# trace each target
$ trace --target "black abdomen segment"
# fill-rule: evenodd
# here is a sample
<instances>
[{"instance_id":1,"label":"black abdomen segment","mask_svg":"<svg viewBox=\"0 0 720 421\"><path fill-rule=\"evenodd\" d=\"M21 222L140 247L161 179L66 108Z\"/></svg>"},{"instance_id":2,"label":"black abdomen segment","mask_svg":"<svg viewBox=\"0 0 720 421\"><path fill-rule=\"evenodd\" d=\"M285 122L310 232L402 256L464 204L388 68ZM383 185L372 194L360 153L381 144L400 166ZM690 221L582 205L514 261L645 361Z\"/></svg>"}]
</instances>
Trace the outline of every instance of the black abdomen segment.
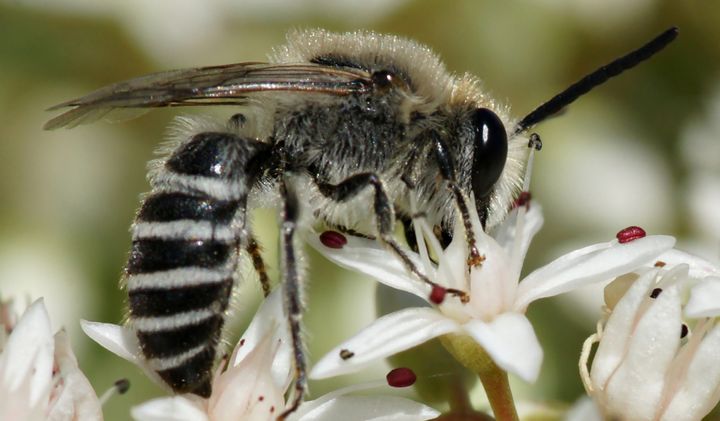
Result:
<instances>
[{"instance_id":1,"label":"black abdomen segment","mask_svg":"<svg viewBox=\"0 0 720 421\"><path fill-rule=\"evenodd\" d=\"M255 176L247 173L250 160L265 148L264 144L228 133L199 133L175 150L151 181L153 189L144 201L133 226L133 243L126 269L130 321L148 364L176 392L197 394L206 398L211 392L211 375L234 282L238 248L243 242L241 235L245 200Z\"/></svg>"}]
</instances>

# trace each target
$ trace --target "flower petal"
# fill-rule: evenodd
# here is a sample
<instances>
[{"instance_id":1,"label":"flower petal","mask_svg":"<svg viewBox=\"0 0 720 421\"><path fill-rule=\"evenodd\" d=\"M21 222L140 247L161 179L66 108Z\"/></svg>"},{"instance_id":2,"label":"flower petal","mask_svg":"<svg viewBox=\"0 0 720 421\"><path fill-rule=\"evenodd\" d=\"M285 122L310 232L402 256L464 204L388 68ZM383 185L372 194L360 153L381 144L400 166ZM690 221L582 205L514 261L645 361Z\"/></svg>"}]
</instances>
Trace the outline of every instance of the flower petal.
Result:
<instances>
[{"instance_id":1,"label":"flower petal","mask_svg":"<svg viewBox=\"0 0 720 421\"><path fill-rule=\"evenodd\" d=\"M120 357L134 364L140 364L140 357L141 353L139 344L136 335L130 330L119 325L81 320L81 327L84 333L96 342L108 350Z\"/></svg>"},{"instance_id":2,"label":"flower petal","mask_svg":"<svg viewBox=\"0 0 720 421\"><path fill-rule=\"evenodd\" d=\"M536 270L527 276L520 284L514 310L519 311L524 311L529 303L537 299L556 295L590 283L605 281L631 271L644 264L654 261L662 253L672 248L675 243L675 238L668 236L655 235L638 239L628 243L621 244L616 240L589 246L562 256L545 266Z\"/></svg>"},{"instance_id":3,"label":"flower petal","mask_svg":"<svg viewBox=\"0 0 720 421\"><path fill-rule=\"evenodd\" d=\"M517 375L527 382L534 382L538 377L543 357L543 352L531 324L524 314L516 313L502 313L491 322L487 323L475 319L463 325L464 330L480 344L497 365L507 371Z\"/></svg>"},{"instance_id":4,"label":"flower petal","mask_svg":"<svg viewBox=\"0 0 720 421\"><path fill-rule=\"evenodd\" d=\"M577 400L565 415L562 421L604 421L595 402L587 396L583 396Z\"/></svg>"},{"instance_id":5,"label":"flower petal","mask_svg":"<svg viewBox=\"0 0 720 421\"><path fill-rule=\"evenodd\" d=\"M85 421L99 420L103 419L100 401L85 375L79 369L77 360L72 350L69 338L66 331L62 330L55 334L55 360L58 367L61 380L58 384L59 395L52 398L47 418L48 421L80 420Z\"/></svg>"},{"instance_id":6,"label":"flower petal","mask_svg":"<svg viewBox=\"0 0 720 421\"><path fill-rule=\"evenodd\" d=\"M398 258L383 248L377 241L347 235L347 243L340 249L329 248L323 245L316 234L311 233L306 236L306 241L321 254L328 259L342 267L363 273L390 287L408 292L427 300L431 290L429 286L409 274ZM407 257L411 259L419 270L423 270L424 266L417 255L411 252L406 252Z\"/></svg>"},{"instance_id":7,"label":"flower petal","mask_svg":"<svg viewBox=\"0 0 720 421\"><path fill-rule=\"evenodd\" d=\"M593 387L597 390L604 390L610 377L615 371L625 356L632 331L639 313L639 308L649 294L649 290L659 270L655 269L637 279L614 306L612 313L604 328L601 341L595 354L591 369L591 376Z\"/></svg>"},{"instance_id":8,"label":"flower petal","mask_svg":"<svg viewBox=\"0 0 720 421\"><path fill-rule=\"evenodd\" d=\"M690 292L690 297L685 307L685 315L692 318L711 317L715 317L720 316L720 277L708 277L700 283L694 286Z\"/></svg>"},{"instance_id":9,"label":"flower petal","mask_svg":"<svg viewBox=\"0 0 720 421\"><path fill-rule=\"evenodd\" d=\"M470 275L470 301L468 305L472 308L472 315L477 318L487 320L512 308L514 303L518 286L519 267L514 267L509 257L494 239L481 231L477 231L476 236L478 251L486 258L479 267L472 267Z\"/></svg>"},{"instance_id":10,"label":"flower petal","mask_svg":"<svg viewBox=\"0 0 720 421\"><path fill-rule=\"evenodd\" d=\"M517 229L519 212L520 208L513 209L503 222L495 228L492 235L509 256L513 255L516 241L519 241L519 253L518 257L520 262L524 261L525 256L532 240L544 223L541 206L537 202L533 201L529 203L529 209L524 214L523 226L520 235L517 235Z\"/></svg>"},{"instance_id":11,"label":"flower petal","mask_svg":"<svg viewBox=\"0 0 720 421\"><path fill-rule=\"evenodd\" d=\"M136 406L131 409L131 415L134 420L141 421L207 421L208 417L199 403L180 396L169 397L154 399L140 405Z\"/></svg>"},{"instance_id":12,"label":"flower petal","mask_svg":"<svg viewBox=\"0 0 720 421\"><path fill-rule=\"evenodd\" d=\"M238 343L231 359L230 366L236 366L270 334L272 336L271 343L280 343L272 363L272 373L275 384L281 387L288 384L291 374L292 363L291 358L291 342L283 307L283 287L278 287L265 299Z\"/></svg>"},{"instance_id":13,"label":"flower petal","mask_svg":"<svg viewBox=\"0 0 720 421\"><path fill-rule=\"evenodd\" d=\"M420 344L447 333L456 332L461 330L460 326L453 320L446 317L436 310L429 308L410 308L386 315L380 318L351 338L331 351L315 364L309 377L319 379L344 374L356 371L377 359L386 357ZM341 350L346 350L354 354L351 358L344 359L340 357Z\"/></svg>"},{"instance_id":14,"label":"flower petal","mask_svg":"<svg viewBox=\"0 0 720 421\"><path fill-rule=\"evenodd\" d=\"M387 396L340 396L329 399L320 398L313 401L305 402L297 413L290 417L288 421L333 421L337 420L350 421L407 421L426 420L435 418L441 414L432 408L406 398Z\"/></svg>"},{"instance_id":15,"label":"flower petal","mask_svg":"<svg viewBox=\"0 0 720 421\"><path fill-rule=\"evenodd\" d=\"M720 326L716 326L704 337L689 366L684 380L672 399L669 405L662 414L661 420L696 420L701 419L711 411L718 402L717 392L720 387L720 344Z\"/></svg>"},{"instance_id":16,"label":"flower petal","mask_svg":"<svg viewBox=\"0 0 720 421\"><path fill-rule=\"evenodd\" d=\"M660 255L657 259L658 260L672 266L680 264L688 264L690 267L689 276L695 279L699 279L711 276L720 277L720 266L702 258L678 249L671 249Z\"/></svg>"},{"instance_id":17,"label":"flower petal","mask_svg":"<svg viewBox=\"0 0 720 421\"><path fill-rule=\"evenodd\" d=\"M633 329L626 354L618 368L611 376L605 390L606 402L606 415L621 415L621 419L644 420L652 420L661 402L665 376L676 354L680 344L681 318L681 299L676 285L672 285L663 290L661 294L654 299L648 298L647 308Z\"/></svg>"},{"instance_id":18,"label":"flower petal","mask_svg":"<svg viewBox=\"0 0 720 421\"><path fill-rule=\"evenodd\" d=\"M136 335L132 330L118 325L81 320L81 327L84 333L100 345L116 355L136 365L142 369L145 375L151 379L157 384L165 389L169 390L169 386L160 378L158 374L147 365L146 361L143 357L141 351Z\"/></svg>"},{"instance_id":19,"label":"flower petal","mask_svg":"<svg viewBox=\"0 0 720 421\"><path fill-rule=\"evenodd\" d=\"M208 400L208 412L212 420L234 420L263 421L274 418L273 413L281 410L284 406L285 378L277 383L272 367L276 357L276 352L279 345L275 340L273 332L267 332L265 336L261 338L259 343L253 345L250 352L236 365L230 367L214 379L212 396Z\"/></svg>"},{"instance_id":20,"label":"flower petal","mask_svg":"<svg viewBox=\"0 0 720 421\"><path fill-rule=\"evenodd\" d=\"M0 396L0 415L3 415L3 399L10 399L10 393L17 391L20 387L28 387L29 396L22 396L30 408L40 405L44 408L47 404L51 387L53 364L54 343L48 314L42 299L38 299L25 311L12 332L0 357L0 390L4 396ZM12 402L7 402L10 407L14 406Z\"/></svg>"}]
</instances>

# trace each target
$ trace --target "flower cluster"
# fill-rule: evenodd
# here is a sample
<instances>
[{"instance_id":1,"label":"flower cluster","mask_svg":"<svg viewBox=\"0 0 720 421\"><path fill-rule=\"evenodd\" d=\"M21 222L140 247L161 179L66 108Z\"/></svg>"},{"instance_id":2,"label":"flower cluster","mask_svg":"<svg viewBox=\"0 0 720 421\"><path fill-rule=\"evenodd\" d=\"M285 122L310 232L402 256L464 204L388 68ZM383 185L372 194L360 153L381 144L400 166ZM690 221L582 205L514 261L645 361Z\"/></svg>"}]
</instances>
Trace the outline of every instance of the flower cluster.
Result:
<instances>
[{"instance_id":1,"label":"flower cluster","mask_svg":"<svg viewBox=\"0 0 720 421\"><path fill-rule=\"evenodd\" d=\"M370 275L381 283L423 298L425 306L405 308L381 317L321 358L313 367L310 377L323 378L359 370L372 362L438 337L452 355L486 381L488 365L499 370L488 375L509 372L530 383L537 379L544 354L525 312L531 302L589 284L613 280L605 289L605 316L584 346L580 371L590 399L569 413L567 419L696 420L710 412L720 398L720 329L715 320L720 314L720 267L674 248L674 237L649 235L636 226L620 231L616 239L575 250L520 278L527 247L543 223L540 205L532 201L514 208L504 221L487 234L480 226L476 213L471 213L473 234L480 261L469 260L468 236L459 220L451 243L443 250L428 224L421 218L413 220L419 251L402 250L434 285L422 283L406 270L398 258L371 239L330 231L306 234L308 243L338 265ZM289 406L286 398L294 375L289 335L280 286L267 297L231 355L225 359L213 377L213 393L207 400L191 394L157 398L132 408L131 417L137 420L273 420ZM52 335L46 310L39 299L18 320L5 303L0 308L0 419L102 420L101 402L79 369L64 330ZM411 386L416 378L410 369L397 369L384 381L347 387L306 402L286 419L293 421L349 419L421 420L435 418L441 413L423 404L389 394L389 388ZM136 336L130 329L117 325L82 321L84 333L109 350L141 367L150 378L157 379L143 358ZM382 392L375 396L353 394L369 388ZM494 405L497 419L513 418L512 413L500 414ZM591 347L597 343L597 349L590 363ZM449 292L462 290L461 298Z\"/></svg>"},{"instance_id":2,"label":"flower cluster","mask_svg":"<svg viewBox=\"0 0 720 421\"><path fill-rule=\"evenodd\" d=\"M66 332L61 330L53 336L49 318L41 298L30 305L19 319L13 313L9 302L0 302L0 419L32 421L51 420L61 421L80 420L85 421L102 420L101 403L84 374L80 371Z\"/></svg>"},{"instance_id":3,"label":"flower cluster","mask_svg":"<svg viewBox=\"0 0 720 421\"><path fill-rule=\"evenodd\" d=\"M581 373L586 389L595 402L598 411L606 418L636 420L697 420L708 414L720 399L720 327L713 318L720 316L720 269L707 262L679 251L674 250L660 257L653 268L640 268L634 272L618 278L606 287L606 319L599 323L598 332L586 341L581 360ZM591 347L596 342L600 342L588 372L588 361ZM684 299L689 288L689 298L686 303Z\"/></svg>"},{"instance_id":4,"label":"flower cluster","mask_svg":"<svg viewBox=\"0 0 720 421\"><path fill-rule=\"evenodd\" d=\"M171 421L210 421L233 420L264 421L274 420L286 407L285 395L291 380L291 350L282 303L281 288L277 288L267 297L230 357L225 370L219 369L214 378L212 395L206 400L191 394L156 399L132 408L131 414L134 420ZM391 387L384 383L358 385L336 391L304 403L298 410L289 416L288 421L306 421L347 419L362 420L422 420L434 418L439 414L436 410L408 399L384 395L374 396L354 396L347 393L370 388L377 389L408 385L391 382ZM81 326L87 335L119 356L138 365L147 372L137 340L132 331L117 325L84 321Z\"/></svg>"},{"instance_id":5,"label":"flower cluster","mask_svg":"<svg viewBox=\"0 0 720 421\"><path fill-rule=\"evenodd\" d=\"M598 332L586 340L581 359L581 375L590 399L570 412L567 419L696 420L707 414L720 400L720 327L715 320L720 314L720 267L674 248L674 237L647 234L636 226L620 231L615 239L573 251L520 278L523 262L533 236L539 231L543 221L540 205L530 201L513 209L504 221L487 234L481 227L476 213L472 212L472 236L468 236L459 220L451 244L443 249L428 224L421 218L413 220L419 251L402 250L433 284L422 283L390 252L371 239L331 231L307 233L307 242L338 265L367 274L384 284L422 298L427 305L405 308L381 317L321 358L313 367L310 377L323 378L359 370L372 362L437 338L460 363L478 374L483 382L489 377L511 373L530 383L537 379L543 358L542 348L525 313L531 302L589 284L612 280L605 289L605 315L598 325ZM289 334L279 286L266 299L231 355L224 360L213 377L213 393L207 400L191 394L157 398L132 408L131 417L137 420L244 420L271 421L288 408L288 390L294 376ZM46 310L38 299L18 321L6 305L0 306L0 419L102 420L101 402L79 369L64 330L52 335ZM303 403L287 420L296 421L350 419L365 420L429 420L440 415L439 411L409 399L392 396L388 389L413 385L416 375L409 369L393 370L386 381L350 386ZM118 325L83 321L81 326L87 335L119 356L138 365L153 379L158 380L143 358L134 331ZM492 405L497 419L513 419L513 410ZM469 259L468 238L473 236L479 259ZM382 393L372 396L354 394L369 388ZM597 349L590 363L591 347L597 343Z\"/></svg>"},{"instance_id":6,"label":"flower cluster","mask_svg":"<svg viewBox=\"0 0 720 421\"><path fill-rule=\"evenodd\" d=\"M631 241L624 237L593 245L571 252L532 272L520 281L521 269L529 244L542 225L543 220L540 206L533 202L515 208L491 235L484 233L474 212L473 233L482 261L479 265L467 265L468 248L461 222L457 223L453 241L443 250L425 221L419 218L414 221L416 233L423 233L418 239L420 253L403 250L439 287L432 288L421 283L404 269L400 262L374 241L350 236L342 247L327 246L318 235L309 238L309 243L330 260L344 267L364 273L389 286L417 295L434 306L409 308L381 317L355 336L341 344L319 361L312 370L311 377L322 378L355 371L375 359L386 357L439 336L460 362L475 370L481 349L501 368L532 383L538 376L543 356L542 349L525 312L529 304L538 299L556 295L587 284L608 280L651 262L674 246L674 238L666 236L638 236ZM437 300L438 289L466 291L470 300L447 299ZM428 251L422 247L427 241L438 260L437 266L430 258ZM353 352L353 358L344 358L343 351Z\"/></svg>"}]
</instances>

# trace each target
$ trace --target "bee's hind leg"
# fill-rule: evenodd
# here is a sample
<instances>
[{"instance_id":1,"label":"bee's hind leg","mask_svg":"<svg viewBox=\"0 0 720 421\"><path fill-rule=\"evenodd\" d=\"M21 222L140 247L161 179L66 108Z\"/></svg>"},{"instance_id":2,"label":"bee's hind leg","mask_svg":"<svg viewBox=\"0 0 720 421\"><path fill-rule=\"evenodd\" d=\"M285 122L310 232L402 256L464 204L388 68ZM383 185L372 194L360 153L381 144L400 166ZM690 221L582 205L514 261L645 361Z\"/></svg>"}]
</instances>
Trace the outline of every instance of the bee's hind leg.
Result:
<instances>
[{"instance_id":1,"label":"bee's hind leg","mask_svg":"<svg viewBox=\"0 0 720 421\"><path fill-rule=\"evenodd\" d=\"M299 264L298 247L295 242L295 232L297 227L299 208L298 199L292 185L283 180L280 184L280 192L282 199L280 235L284 301L290 332L295 374L294 389L292 400L283 413L278 416L277 420L281 421L297 410L300 405L307 390L307 371L304 346L301 329L301 321L303 310L301 275Z\"/></svg>"}]
</instances>

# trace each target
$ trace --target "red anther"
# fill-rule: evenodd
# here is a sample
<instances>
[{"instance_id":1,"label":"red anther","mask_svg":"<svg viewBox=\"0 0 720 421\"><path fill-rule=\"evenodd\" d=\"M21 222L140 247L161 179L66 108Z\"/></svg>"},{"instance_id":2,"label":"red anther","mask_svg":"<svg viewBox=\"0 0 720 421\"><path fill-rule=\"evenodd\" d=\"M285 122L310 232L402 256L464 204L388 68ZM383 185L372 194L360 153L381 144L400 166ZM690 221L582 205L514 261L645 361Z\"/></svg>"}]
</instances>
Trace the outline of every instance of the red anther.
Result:
<instances>
[{"instance_id":1,"label":"red anther","mask_svg":"<svg viewBox=\"0 0 720 421\"><path fill-rule=\"evenodd\" d=\"M519 194L519 195L517 199L516 198L513 204L513 208L518 208L522 206L525 206L527 211L532 197L531 193L528 191L524 191Z\"/></svg>"},{"instance_id":2,"label":"red anther","mask_svg":"<svg viewBox=\"0 0 720 421\"><path fill-rule=\"evenodd\" d=\"M616 235L617 240L618 238L619 243L626 243L642 238L646 236L646 232L641 228L637 226L631 226L619 231Z\"/></svg>"},{"instance_id":3,"label":"red anther","mask_svg":"<svg viewBox=\"0 0 720 421\"><path fill-rule=\"evenodd\" d=\"M406 387L410 386L414 384L416 380L416 375L411 369L402 367L391 370L386 376L386 378L388 385L399 388Z\"/></svg>"},{"instance_id":4,"label":"red anther","mask_svg":"<svg viewBox=\"0 0 720 421\"><path fill-rule=\"evenodd\" d=\"M429 296L429 300L436 305L440 305L444 300L447 293L447 289L443 287L438 285L434 285Z\"/></svg>"},{"instance_id":5,"label":"red anther","mask_svg":"<svg viewBox=\"0 0 720 421\"><path fill-rule=\"evenodd\" d=\"M324 232L320 234L320 240L322 244L329 248L337 249L341 249L347 244L347 240L345 236L338 232L329 230Z\"/></svg>"}]
</instances>

